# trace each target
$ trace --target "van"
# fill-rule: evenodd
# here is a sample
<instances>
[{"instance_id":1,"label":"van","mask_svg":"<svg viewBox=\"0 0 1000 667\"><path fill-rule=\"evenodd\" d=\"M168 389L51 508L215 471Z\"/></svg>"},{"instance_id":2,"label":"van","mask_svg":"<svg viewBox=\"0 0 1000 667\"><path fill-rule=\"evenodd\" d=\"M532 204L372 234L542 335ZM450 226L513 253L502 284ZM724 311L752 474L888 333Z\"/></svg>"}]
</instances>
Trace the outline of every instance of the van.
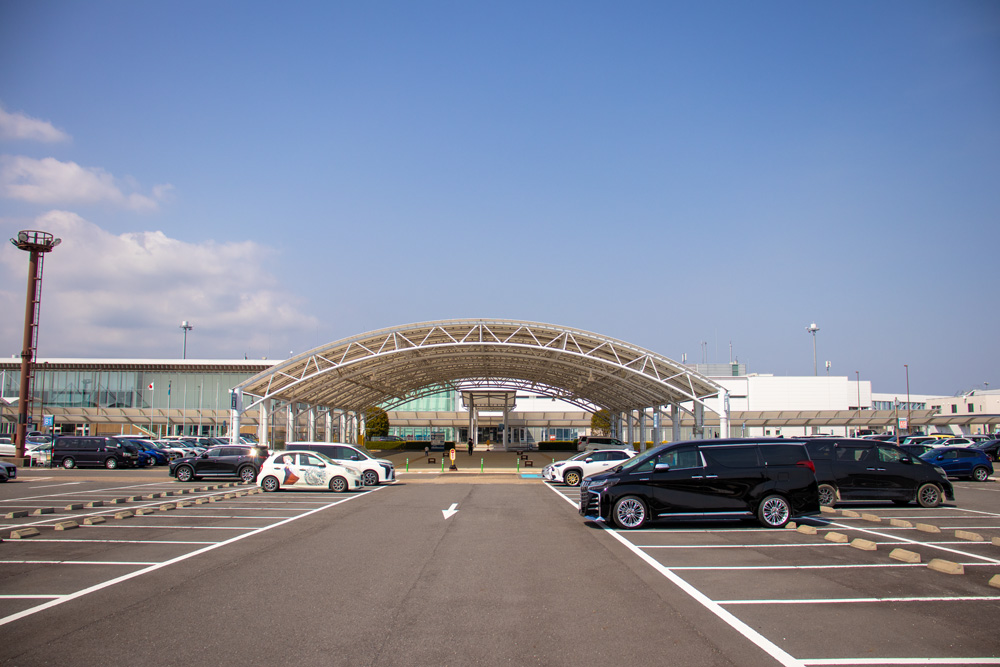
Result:
<instances>
[{"instance_id":1,"label":"van","mask_svg":"<svg viewBox=\"0 0 1000 667\"><path fill-rule=\"evenodd\" d=\"M954 501L954 490L943 471L891 443L862 439L839 438L806 439L806 446L815 465L821 505L832 506L840 500L885 500L904 505L915 502L924 507L935 507L941 503L943 497ZM937 445L935 439L929 439L925 445Z\"/></svg>"},{"instance_id":2,"label":"van","mask_svg":"<svg viewBox=\"0 0 1000 667\"><path fill-rule=\"evenodd\" d=\"M114 438L101 436L60 436L53 441L51 465L71 469L76 467L97 466L114 469L126 466L135 467L139 458L139 452L134 446L118 441Z\"/></svg>"},{"instance_id":3,"label":"van","mask_svg":"<svg viewBox=\"0 0 1000 667\"><path fill-rule=\"evenodd\" d=\"M804 443L777 438L755 439L717 439L671 443L657 447L607 471L585 478L581 484L579 513L587 518L603 520L624 529L639 529L651 521L669 518L688 519L723 518L727 519L756 518L764 527L781 528L793 517L819 513L820 505L815 470Z\"/></svg>"}]
</instances>

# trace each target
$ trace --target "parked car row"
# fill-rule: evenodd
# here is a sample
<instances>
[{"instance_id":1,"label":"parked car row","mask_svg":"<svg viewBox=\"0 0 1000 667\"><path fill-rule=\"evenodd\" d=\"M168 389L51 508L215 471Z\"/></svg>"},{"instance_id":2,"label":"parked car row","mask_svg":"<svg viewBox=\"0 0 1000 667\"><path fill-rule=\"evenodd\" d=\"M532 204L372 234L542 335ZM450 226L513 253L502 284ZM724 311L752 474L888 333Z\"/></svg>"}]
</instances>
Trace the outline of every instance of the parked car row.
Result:
<instances>
[{"instance_id":1,"label":"parked car row","mask_svg":"<svg viewBox=\"0 0 1000 667\"><path fill-rule=\"evenodd\" d=\"M284 488L328 488L334 491L346 491L396 480L394 466L390 461L373 457L362 448L342 443L310 442L287 442L284 450L271 453L257 445L232 445L228 443L170 461L169 474L182 482L194 481L203 478L237 477L246 483L258 482L265 491L274 491Z\"/></svg>"},{"instance_id":2,"label":"parked car row","mask_svg":"<svg viewBox=\"0 0 1000 667\"><path fill-rule=\"evenodd\" d=\"M598 461L588 458L589 451L544 469L545 479L574 485L581 474L580 513L589 518L598 518L627 529L640 527L652 520L665 518L754 517L767 527L781 527L793 517L817 513L821 505L831 506L841 500L887 500L902 505L915 502L924 507L937 507L943 499L954 500L954 489L947 476L965 476L984 482L994 471L989 460L962 448L935 448L920 458L891 443L879 440L822 437L794 439L718 439L665 444L594 473Z\"/></svg>"}]
</instances>

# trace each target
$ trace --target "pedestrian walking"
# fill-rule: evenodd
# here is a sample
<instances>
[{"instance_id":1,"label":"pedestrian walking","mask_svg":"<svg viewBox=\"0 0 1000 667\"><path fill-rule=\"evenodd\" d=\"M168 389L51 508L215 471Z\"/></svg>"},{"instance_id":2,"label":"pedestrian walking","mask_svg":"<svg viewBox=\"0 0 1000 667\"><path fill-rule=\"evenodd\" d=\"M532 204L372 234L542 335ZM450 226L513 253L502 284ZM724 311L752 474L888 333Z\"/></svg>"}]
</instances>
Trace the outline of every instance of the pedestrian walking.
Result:
<instances>
[{"instance_id":1,"label":"pedestrian walking","mask_svg":"<svg viewBox=\"0 0 1000 667\"><path fill-rule=\"evenodd\" d=\"M473 455L474 444L472 438L469 438L467 443L468 447L468 453L470 456Z\"/></svg>"}]
</instances>

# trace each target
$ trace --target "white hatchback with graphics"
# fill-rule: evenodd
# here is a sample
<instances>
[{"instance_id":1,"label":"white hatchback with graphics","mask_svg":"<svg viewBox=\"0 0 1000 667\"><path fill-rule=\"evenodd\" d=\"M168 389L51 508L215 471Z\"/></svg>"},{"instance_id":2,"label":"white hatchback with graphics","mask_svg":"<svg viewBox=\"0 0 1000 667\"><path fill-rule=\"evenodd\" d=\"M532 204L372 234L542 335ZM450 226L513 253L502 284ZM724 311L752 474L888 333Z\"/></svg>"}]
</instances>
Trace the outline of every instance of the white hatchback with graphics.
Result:
<instances>
[{"instance_id":1,"label":"white hatchback with graphics","mask_svg":"<svg viewBox=\"0 0 1000 667\"><path fill-rule=\"evenodd\" d=\"M364 489L361 471L353 467L340 464L319 453L299 451L295 452L280 451L273 454L264 462L257 477L258 483L265 492L271 492L283 489L302 489L327 490L337 493Z\"/></svg>"}]
</instances>

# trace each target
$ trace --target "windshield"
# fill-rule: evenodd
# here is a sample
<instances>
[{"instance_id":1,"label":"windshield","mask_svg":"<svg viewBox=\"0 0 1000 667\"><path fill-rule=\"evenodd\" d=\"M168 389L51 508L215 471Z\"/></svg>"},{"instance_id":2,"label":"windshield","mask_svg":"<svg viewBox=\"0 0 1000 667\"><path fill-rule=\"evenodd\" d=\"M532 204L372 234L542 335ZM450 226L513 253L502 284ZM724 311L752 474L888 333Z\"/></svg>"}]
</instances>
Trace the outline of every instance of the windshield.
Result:
<instances>
[{"instance_id":1,"label":"windshield","mask_svg":"<svg viewBox=\"0 0 1000 667\"><path fill-rule=\"evenodd\" d=\"M644 463L657 456L666 448L670 446L670 443L649 450L630 459L619 466L612 469L614 470L624 472Z\"/></svg>"}]
</instances>

